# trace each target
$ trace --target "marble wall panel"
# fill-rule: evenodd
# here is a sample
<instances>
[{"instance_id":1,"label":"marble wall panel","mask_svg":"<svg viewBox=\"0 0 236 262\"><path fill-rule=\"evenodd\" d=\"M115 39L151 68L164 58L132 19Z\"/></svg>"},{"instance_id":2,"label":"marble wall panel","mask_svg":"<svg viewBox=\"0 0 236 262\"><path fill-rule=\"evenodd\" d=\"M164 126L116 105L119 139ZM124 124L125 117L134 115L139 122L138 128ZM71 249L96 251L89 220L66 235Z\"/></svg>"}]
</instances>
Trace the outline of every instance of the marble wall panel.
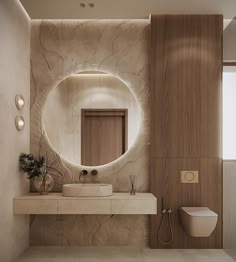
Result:
<instances>
[{"instance_id":1,"label":"marble wall panel","mask_svg":"<svg viewBox=\"0 0 236 262\"><path fill-rule=\"evenodd\" d=\"M31 24L31 136L30 141L32 153L36 155L47 153L50 161L56 160L56 167L61 170L62 176L54 174L55 186L53 191L60 191L63 184L77 181L79 173L84 167L71 164L61 157L49 144L42 122L42 114L49 92L63 80L71 74L89 70L101 71L115 76L126 84L138 102L138 112L140 119L140 128L136 139L127 153L112 163L98 168L100 180L112 184L116 192L130 191L129 175L133 174L137 175L136 184L136 190L142 192L149 192L149 148L150 136L149 83L148 79L149 63L149 20L42 20L34 20ZM30 239L31 245L136 245L143 246L148 244L148 216L114 216L110 217L102 216L63 216L63 226L58 221L59 217L51 216L38 216L31 218Z\"/></svg>"}]
</instances>

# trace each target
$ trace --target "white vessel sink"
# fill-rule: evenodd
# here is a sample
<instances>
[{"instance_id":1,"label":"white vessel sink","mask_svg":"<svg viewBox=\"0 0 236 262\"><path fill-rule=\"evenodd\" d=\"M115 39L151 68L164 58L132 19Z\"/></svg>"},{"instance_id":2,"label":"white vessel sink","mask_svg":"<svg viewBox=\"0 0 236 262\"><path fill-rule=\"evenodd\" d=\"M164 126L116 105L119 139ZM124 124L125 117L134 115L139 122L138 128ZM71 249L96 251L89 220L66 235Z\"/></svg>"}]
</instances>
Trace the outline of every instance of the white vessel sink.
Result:
<instances>
[{"instance_id":1,"label":"white vessel sink","mask_svg":"<svg viewBox=\"0 0 236 262\"><path fill-rule=\"evenodd\" d=\"M111 196L112 194L112 185L110 184L89 184L83 183L85 184L67 184L63 185L62 194L66 197L100 197Z\"/></svg>"}]
</instances>

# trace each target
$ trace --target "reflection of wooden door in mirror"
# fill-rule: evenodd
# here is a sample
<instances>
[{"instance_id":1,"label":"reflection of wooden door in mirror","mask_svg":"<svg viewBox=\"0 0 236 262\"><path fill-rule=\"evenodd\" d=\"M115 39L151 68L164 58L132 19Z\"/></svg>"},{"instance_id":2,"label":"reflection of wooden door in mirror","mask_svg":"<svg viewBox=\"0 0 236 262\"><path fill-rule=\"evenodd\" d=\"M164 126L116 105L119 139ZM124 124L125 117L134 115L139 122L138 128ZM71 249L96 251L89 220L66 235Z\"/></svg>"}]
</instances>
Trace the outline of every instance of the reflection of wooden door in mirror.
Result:
<instances>
[{"instance_id":1,"label":"reflection of wooden door in mirror","mask_svg":"<svg viewBox=\"0 0 236 262\"><path fill-rule=\"evenodd\" d=\"M113 161L123 155L127 149L128 129L128 109L82 109L81 112L81 164L84 165L91 166L102 165Z\"/></svg>"}]
</instances>

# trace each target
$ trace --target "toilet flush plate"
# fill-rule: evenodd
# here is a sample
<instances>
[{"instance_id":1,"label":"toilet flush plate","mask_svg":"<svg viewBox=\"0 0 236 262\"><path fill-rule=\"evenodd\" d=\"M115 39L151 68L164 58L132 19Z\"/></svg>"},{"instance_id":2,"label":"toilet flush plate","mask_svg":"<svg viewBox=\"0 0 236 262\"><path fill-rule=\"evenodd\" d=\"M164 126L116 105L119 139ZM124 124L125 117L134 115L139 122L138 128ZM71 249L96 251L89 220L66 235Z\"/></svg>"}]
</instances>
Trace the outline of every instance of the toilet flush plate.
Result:
<instances>
[{"instance_id":1,"label":"toilet flush plate","mask_svg":"<svg viewBox=\"0 0 236 262\"><path fill-rule=\"evenodd\" d=\"M199 183L199 171L181 171L181 183Z\"/></svg>"}]
</instances>

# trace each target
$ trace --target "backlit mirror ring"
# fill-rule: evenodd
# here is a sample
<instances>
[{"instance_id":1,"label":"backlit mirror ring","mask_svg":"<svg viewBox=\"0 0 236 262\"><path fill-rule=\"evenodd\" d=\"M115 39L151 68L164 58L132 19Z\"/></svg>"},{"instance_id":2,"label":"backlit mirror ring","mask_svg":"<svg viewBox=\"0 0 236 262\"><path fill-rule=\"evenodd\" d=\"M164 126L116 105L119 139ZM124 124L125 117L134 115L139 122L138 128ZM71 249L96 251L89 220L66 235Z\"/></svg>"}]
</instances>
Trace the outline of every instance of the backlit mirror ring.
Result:
<instances>
[{"instance_id":1,"label":"backlit mirror ring","mask_svg":"<svg viewBox=\"0 0 236 262\"><path fill-rule=\"evenodd\" d=\"M42 119L43 133L51 149L61 157L65 161L74 166L90 166L88 167L102 166L113 163L114 164L117 160L121 158L136 144L138 139L142 116L141 116L139 108L140 106L134 94L127 84L119 78L109 73L98 71L83 71L76 74L70 74L53 87L47 95L42 112ZM128 146L122 155L109 161L101 163L85 163L81 161L81 144L75 144L79 141L83 141L77 134L81 134L80 130L82 124L81 117L82 109L95 111L104 110L122 110L127 109L130 113L129 121L126 123L129 125L127 135L128 141ZM89 93L80 92L78 96L83 96L82 100L75 94L67 91L63 94L62 90L66 89L71 85L67 85L70 81L77 82L78 78L88 81L88 77L92 81L97 81L97 78L106 78L106 84L109 78L109 86L103 86L101 91L101 79L99 81L99 86L96 86L97 92L91 92L91 87ZM66 109L68 104L70 105L73 111L68 114L72 119L65 118L63 114L65 112L58 114L61 109ZM68 131L77 131L74 137L77 138L70 141L65 139L59 140L61 137L65 138L64 134L70 133L70 139L74 133ZM115 82L120 87L112 89L111 86L110 81ZM76 150L71 150L71 152L67 152L67 148L73 149L75 147ZM76 125L72 120L75 119L80 124ZM79 85L75 84L76 88L74 91L78 90ZM114 107L110 104L114 100L115 100ZM87 89L84 82L81 86ZM60 95L57 91L61 89ZM71 141L74 143L68 146ZM59 98L59 100L54 100L54 98ZM131 98L131 103L127 99ZM109 100L109 105L105 102ZM124 100L124 91L126 100ZM63 101L63 107L60 106ZM62 84L67 81L66 85ZM58 106L59 110L55 110ZM64 100L65 96L68 99ZM99 102L99 105L95 104Z\"/></svg>"}]
</instances>

